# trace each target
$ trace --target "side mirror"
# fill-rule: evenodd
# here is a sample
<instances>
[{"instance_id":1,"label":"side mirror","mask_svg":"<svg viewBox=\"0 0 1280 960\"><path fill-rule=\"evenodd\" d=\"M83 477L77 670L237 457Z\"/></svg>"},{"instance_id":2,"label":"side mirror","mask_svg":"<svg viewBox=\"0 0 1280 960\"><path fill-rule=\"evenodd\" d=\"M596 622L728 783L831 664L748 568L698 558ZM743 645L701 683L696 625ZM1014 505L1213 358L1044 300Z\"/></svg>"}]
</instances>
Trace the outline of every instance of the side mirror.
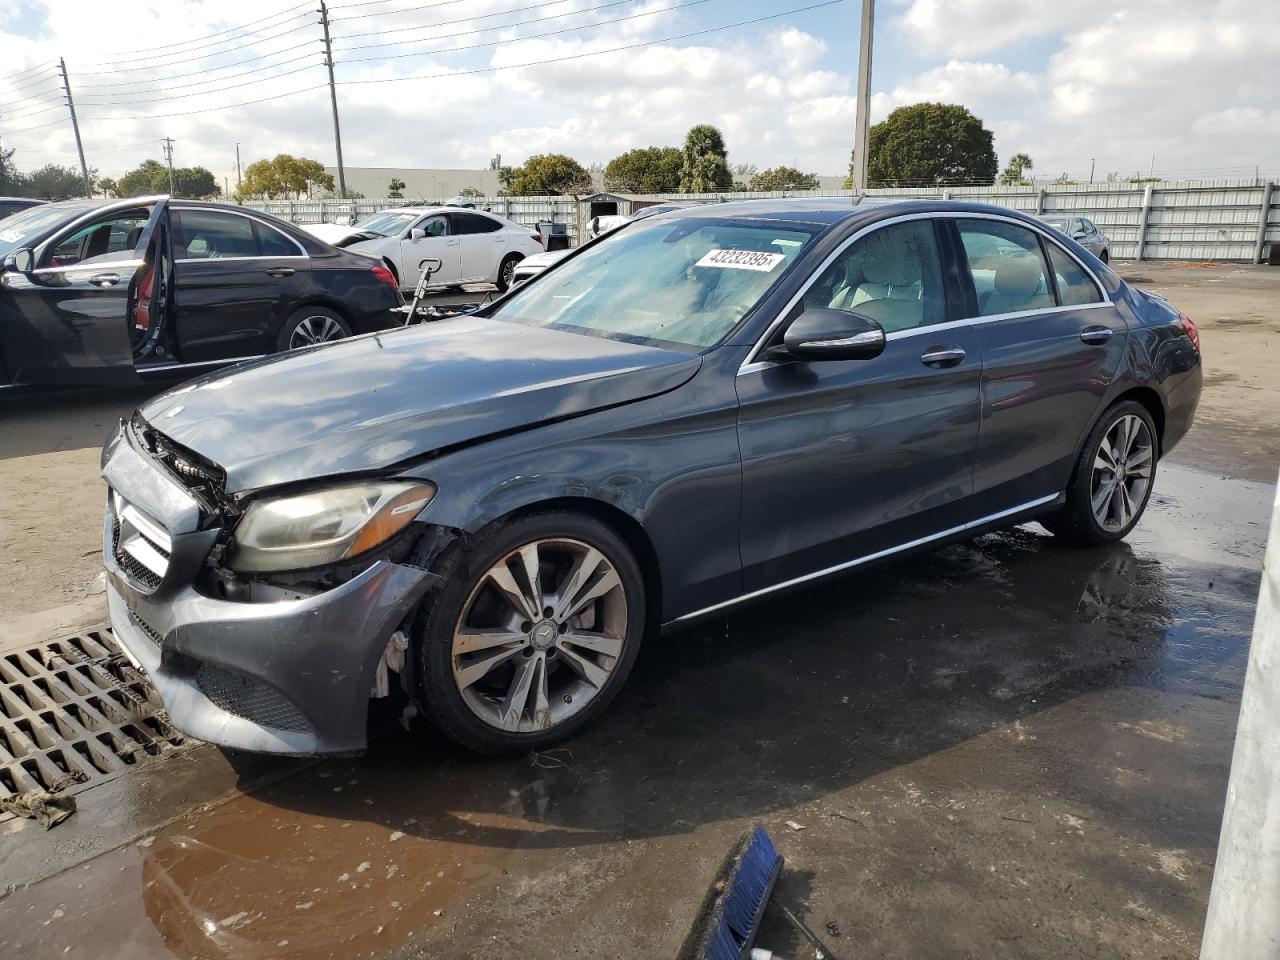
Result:
<instances>
[{"instance_id":1,"label":"side mirror","mask_svg":"<svg viewBox=\"0 0 1280 960\"><path fill-rule=\"evenodd\" d=\"M1082 239L1088 236L1088 232L1082 229L1077 231L1072 234L1072 238L1077 240Z\"/></svg>"},{"instance_id":2,"label":"side mirror","mask_svg":"<svg viewBox=\"0 0 1280 960\"><path fill-rule=\"evenodd\" d=\"M34 258L32 250L27 248L22 248L11 253L4 261L4 271L9 272L14 272L26 275L32 272L34 265Z\"/></svg>"},{"instance_id":3,"label":"side mirror","mask_svg":"<svg viewBox=\"0 0 1280 960\"><path fill-rule=\"evenodd\" d=\"M415 227L410 230L409 238L414 241L424 239L427 235L426 231L422 228Z\"/></svg>"},{"instance_id":4,"label":"side mirror","mask_svg":"<svg viewBox=\"0 0 1280 960\"><path fill-rule=\"evenodd\" d=\"M828 308L816 308L803 311L791 324L784 335L783 343L768 351L772 359L789 358L803 360L865 360L878 356L885 348L886 336L882 326L875 320L859 314Z\"/></svg>"}]
</instances>

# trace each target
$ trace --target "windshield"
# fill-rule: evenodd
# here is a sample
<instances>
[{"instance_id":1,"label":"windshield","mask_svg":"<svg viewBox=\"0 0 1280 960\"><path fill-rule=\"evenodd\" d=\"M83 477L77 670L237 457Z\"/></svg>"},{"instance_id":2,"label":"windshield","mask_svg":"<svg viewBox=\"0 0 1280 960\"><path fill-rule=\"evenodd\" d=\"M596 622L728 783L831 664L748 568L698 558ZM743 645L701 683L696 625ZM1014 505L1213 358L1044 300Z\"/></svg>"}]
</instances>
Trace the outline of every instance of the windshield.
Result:
<instances>
[{"instance_id":1,"label":"windshield","mask_svg":"<svg viewBox=\"0 0 1280 960\"><path fill-rule=\"evenodd\" d=\"M420 215L415 213L388 213L384 212L370 216L356 223L353 228L377 234L384 237L392 237L402 232Z\"/></svg>"},{"instance_id":2,"label":"windshield","mask_svg":"<svg viewBox=\"0 0 1280 960\"><path fill-rule=\"evenodd\" d=\"M798 224L690 218L678 220L647 220L634 223L585 250L499 304L491 315L503 320L562 329L631 342L698 350L719 342L777 281L791 262L802 252L819 228Z\"/></svg>"},{"instance_id":3,"label":"windshield","mask_svg":"<svg viewBox=\"0 0 1280 960\"><path fill-rule=\"evenodd\" d=\"M1062 232L1066 232L1069 220L1061 218L1044 218L1043 222L1054 228Z\"/></svg>"},{"instance_id":4,"label":"windshield","mask_svg":"<svg viewBox=\"0 0 1280 960\"><path fill-rule=\"evenodd\" d=\"M51 230L96 206L90 203L35 206L0 221L0 259L16 250L34 246Z\"/></svg>"}]
</instances>

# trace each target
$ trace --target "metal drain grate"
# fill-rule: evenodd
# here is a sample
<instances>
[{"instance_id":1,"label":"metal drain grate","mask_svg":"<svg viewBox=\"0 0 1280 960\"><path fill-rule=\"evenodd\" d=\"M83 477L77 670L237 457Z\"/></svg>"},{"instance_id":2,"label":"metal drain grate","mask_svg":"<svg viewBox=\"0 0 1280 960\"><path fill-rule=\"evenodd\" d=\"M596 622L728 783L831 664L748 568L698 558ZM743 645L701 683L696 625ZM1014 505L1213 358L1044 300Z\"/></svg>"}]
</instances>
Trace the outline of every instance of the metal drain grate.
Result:
<instances>
[{"instance_id":1,"label":"metal drain grate","mask_svg":"<svg viewBox=\"0 0 1280 960\"><path fill-rule=\"evenodd\" d=\"M170 726L160 701L147 679L124 658L108 629L41 643L32 647L0 655L0 797L35 789L74 793L106 781L193 743Z\"/></svg>"}]
</instances>

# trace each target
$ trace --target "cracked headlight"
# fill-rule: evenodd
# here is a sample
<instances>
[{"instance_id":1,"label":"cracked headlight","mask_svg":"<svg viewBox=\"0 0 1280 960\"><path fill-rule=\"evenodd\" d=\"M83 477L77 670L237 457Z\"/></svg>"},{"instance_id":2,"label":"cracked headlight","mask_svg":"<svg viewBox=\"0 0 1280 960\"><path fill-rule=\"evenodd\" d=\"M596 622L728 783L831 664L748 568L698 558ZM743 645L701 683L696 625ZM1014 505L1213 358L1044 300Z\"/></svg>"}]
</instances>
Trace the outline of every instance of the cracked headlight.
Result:
<instances>
[{"instance_id":1,"label":"cracked headlight","mask_svg":"<svg viewBox=\"0 0 1280 960\"><path fill-rule=\"evenodd\" d=\"M361 482L297 495L252 502L237 525L232 539L229 566L239 572L257 572L297 570L326 565L363 554L385 542L411 522L437 492L429 482Z\"/></svg>"}]
</instances>

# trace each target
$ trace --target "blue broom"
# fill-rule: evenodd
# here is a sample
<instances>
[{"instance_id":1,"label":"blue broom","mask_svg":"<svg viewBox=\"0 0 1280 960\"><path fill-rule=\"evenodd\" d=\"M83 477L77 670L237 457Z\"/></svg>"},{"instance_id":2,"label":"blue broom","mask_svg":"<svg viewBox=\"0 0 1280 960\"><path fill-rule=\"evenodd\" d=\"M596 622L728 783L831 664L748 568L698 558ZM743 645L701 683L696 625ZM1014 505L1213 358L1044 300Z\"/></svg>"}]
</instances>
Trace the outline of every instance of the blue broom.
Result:
<instances>
[{"instance_id":1,"label":"blue broom","mask_svg":"<svg viewBox=\"0 0 1280 960\"><path fill-rule=\"evenodd\" d=\"M699 960L745 960L749 957L770 896L783 864L783 860L763 827L757 824L737 853L726 862L727 878L712 890L714 897L703 912L706 919L703 936L689 945L693 950L681 951L683 955Z\"/></svg>"}]
</instances>

